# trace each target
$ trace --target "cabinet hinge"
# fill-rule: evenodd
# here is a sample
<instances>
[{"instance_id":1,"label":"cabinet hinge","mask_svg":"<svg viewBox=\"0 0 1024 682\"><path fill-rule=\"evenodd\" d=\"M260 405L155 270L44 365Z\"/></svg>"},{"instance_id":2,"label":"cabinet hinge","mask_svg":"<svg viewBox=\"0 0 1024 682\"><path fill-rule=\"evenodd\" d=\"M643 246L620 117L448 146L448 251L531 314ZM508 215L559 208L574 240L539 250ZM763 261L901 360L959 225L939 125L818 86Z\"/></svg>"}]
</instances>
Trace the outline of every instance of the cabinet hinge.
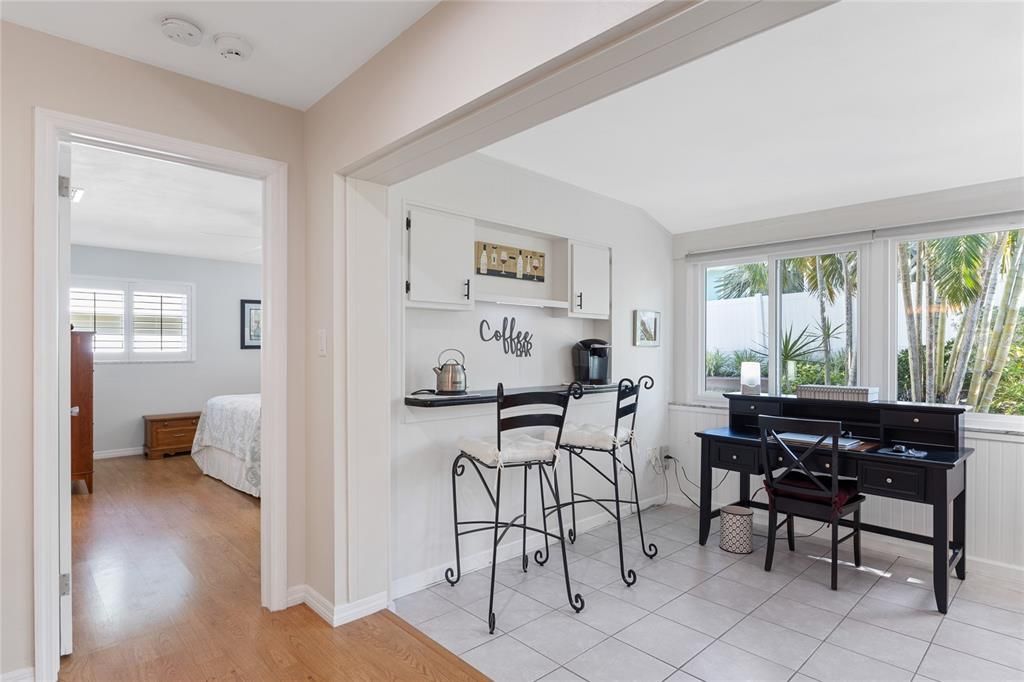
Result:
<instances>
[{"instance_id":1,"label":"cabinet hinge","mask_svg":"<svg viewBox=\"0 0 1024 682\"><path fill-rule=\"evenodd\" d=\"M411 289L411 285L409 280L406 280L405 285L405 291L406 293L410 293Z\"/></svg>"},{"instance_id":2,"label":"cabinet hinge","mask_svg":"<svg viewBox=\"0 0 1024 682\"><path fill-rule=\"evenodd\" d=\"M411 229L411 223L412 225L411 217L407 216L405 224L405 226L407 230Z\"/></svg>"},{"instance_id":3,"label":"cabinet hinge","mask_svg":"<svg viewBox=\"0 0 1024 682\"><path fill-rule=\"evenodd\" d=\"M70 197L70 178L67 176L59 176L58 181L58 193L59 197L64 198Z\"/></svg>"},{"instance_id":4,"label":"cabinet hinge","mask_svg":"<svg viewBox=\"0 0 1024 682\"><path fill-rule=\"evenodd\" d=\"M60 596L66 596L70 595L71 591L71 578L70 574L65 573L60 575L60 590L59 592Z\"/></svg>"}]
</instances>

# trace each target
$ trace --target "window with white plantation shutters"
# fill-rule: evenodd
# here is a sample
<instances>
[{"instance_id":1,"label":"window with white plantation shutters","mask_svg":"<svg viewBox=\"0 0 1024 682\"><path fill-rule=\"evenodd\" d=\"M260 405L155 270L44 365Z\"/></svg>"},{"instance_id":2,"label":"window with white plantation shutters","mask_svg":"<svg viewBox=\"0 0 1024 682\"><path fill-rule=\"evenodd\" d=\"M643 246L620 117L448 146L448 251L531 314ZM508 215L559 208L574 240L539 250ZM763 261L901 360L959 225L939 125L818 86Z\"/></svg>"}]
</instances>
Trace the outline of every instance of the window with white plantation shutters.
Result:
<instances>
[{"instance_id":1,"label":"window with white plantation shutters","mask_svg":"<svg viewBox=\"0 0 1024 682\"><path fill-rule=\"evenodd\" d=\"M75 330L95 332L95 361L100 362L145 362L194 361L192 334L193 286L186 283L72 276L69 298L70 319Z\"/></svg>"},{"instance_id":2,"label":"window with white plantation shutters","mask_svg":"<svg viewBox=\"0 0 1024 682\"><path fill-rule=\"evenodd\" d=\"M136 353L167 353L184 354L189 351L189 303L188 296L183 293L165 293L153 291L134 291L132 297L132 327L133 331L132 350Z\"/></svg>"},{"instance_id":3,"label":"window with white plantation shutters","mask_svg":"<svg viewBox=\"0 0 1024 682\"><path fill-rule=\"evenodd\" d=\"M70 320L75 330L94 332L94 352L99 353L122 353L125 349L125 294L123 290L72 287L70 291Z\"/></svg>"}]
</instances>

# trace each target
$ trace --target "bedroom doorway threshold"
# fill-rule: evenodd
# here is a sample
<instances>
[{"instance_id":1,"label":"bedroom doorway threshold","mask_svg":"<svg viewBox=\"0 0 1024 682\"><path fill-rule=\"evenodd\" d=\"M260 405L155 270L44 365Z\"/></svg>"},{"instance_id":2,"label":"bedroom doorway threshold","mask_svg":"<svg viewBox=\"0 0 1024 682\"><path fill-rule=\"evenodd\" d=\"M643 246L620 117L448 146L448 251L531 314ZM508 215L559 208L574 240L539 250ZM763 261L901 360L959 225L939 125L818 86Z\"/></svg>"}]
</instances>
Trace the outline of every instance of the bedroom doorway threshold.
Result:
<instances>
[{"instance_id":1,"label":"bedroom doorway threshold","mask_svg":"<svg viewBox=\"0 0 1024 682\"><path fill-rule=\"evenodd\" d=\"M262 348L260 361L261 425L260 582L260 604L273 612L287 607L287 409L287 167L286 163L103 122L38 108L35 112L34 329L33 416L33 518L35 678L57 679L61 655L72 652L71 607L74 585L71 558L70 449L69 368L63 360L70 319L66 299L70 252L68 179L68 146L73 143L82 143L140 156L200 167L260 180L263 184L261 296L263 301Z\"/></svg>"}]
</instances>

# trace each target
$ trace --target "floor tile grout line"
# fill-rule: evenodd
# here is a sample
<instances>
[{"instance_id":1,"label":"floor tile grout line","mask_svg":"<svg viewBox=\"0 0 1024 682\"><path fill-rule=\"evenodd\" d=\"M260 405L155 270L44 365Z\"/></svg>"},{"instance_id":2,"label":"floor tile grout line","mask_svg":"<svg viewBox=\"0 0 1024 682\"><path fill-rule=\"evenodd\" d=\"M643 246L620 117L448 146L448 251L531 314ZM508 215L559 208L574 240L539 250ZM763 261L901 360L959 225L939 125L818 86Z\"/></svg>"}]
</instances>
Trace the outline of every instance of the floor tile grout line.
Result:
<instances>
[{"instance_id":1,"label":"floor tile grout line","mask_svg":"<svg viewBox=\"0 0 1024 682\"><path fill-rule=\"evenodd\" d=\"M870 591L870 587L843 616L843 617L831 630L805 661L797 671L797 673L806 674L802 672L807 663L811 660L824 643L828 643L833 646L839 646L833 643L828 642L828 638L846 621L849 616L849 613L852 612L867 595ZM895 564L899 557L898 556L889 563L888 569L891 569ZM877 584L879 578L876 577L875 584ZM865 655L858 652L854 652L860 655ZM867 657L876 660L871 657ZM809 674L808 677L812 677Z\"/></svg>"}]
</instances>

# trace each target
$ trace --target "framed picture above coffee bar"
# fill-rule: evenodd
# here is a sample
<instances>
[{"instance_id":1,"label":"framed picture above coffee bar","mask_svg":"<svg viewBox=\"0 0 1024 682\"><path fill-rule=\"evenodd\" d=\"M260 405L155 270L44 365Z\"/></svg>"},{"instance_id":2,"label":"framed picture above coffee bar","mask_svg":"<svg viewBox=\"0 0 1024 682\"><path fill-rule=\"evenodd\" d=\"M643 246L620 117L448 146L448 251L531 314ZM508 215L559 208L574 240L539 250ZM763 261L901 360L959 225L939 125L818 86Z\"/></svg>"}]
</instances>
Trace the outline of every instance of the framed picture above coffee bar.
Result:
<instances>
[{"instance_id":1,"label":"framed picture above coffee bar","mask_svg":"<svg viewBox=\"0 0 1024 682\"><path fill-rule=\"evenodd\" d=\"M545 274L545 256L544 252L488 242L476 241L474 266L475 274L528 281L544 282Z\"/></svg>"}]
</instances>

